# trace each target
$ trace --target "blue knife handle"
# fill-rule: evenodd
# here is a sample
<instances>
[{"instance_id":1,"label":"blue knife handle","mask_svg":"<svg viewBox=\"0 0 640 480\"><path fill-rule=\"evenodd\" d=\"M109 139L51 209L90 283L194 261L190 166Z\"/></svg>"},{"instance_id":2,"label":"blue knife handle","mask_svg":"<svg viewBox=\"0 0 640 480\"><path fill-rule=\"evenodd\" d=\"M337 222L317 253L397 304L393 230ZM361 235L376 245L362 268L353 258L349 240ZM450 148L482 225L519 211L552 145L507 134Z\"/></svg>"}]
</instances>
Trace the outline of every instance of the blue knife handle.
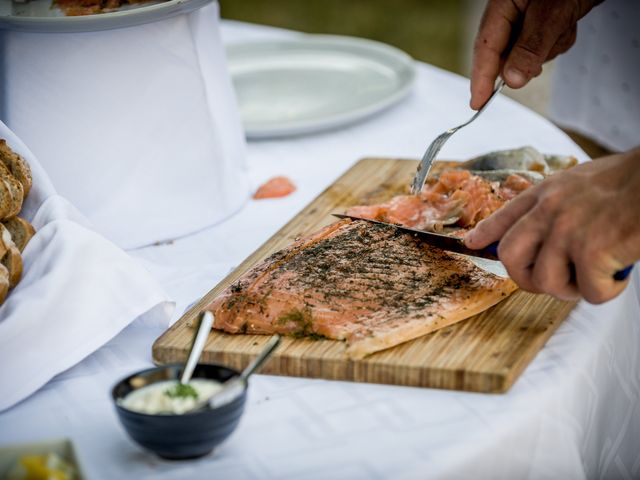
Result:
<instances>
[{"instance_id":1,"label":"blue knife handle","mask_svg":"<svg viewBox=\"0 0 640 480\"><path fill-rule=\"evenodd\" d=\"M616 272L615 272L613 276L614 280L618 281L622 281L626 279L628 277L634 266L635 265L631 264L623 269Z\"/></svg>"},{"instance_id":2,"label":"blue knife handle","mask_svg":"<svg viewBox=\"0 0 640 480\"><path fill-rule=\"evenodd\" d=\"M489 252L497 257L498 255L498 248L499 242L497 241L491 244L484 248Z\"/></svg>"},{"instance_id":3,"label":"blue knife handle","mask_svg":"<svg viewBox=\"0 0 640 480\"><path fill-rule=\"evenodd\" d=\"M613 278L616 281L622 281L626 279L630 274L634 266L635 265L631 264L623 269L618 271L614 273ZM499 242L495 242L489 245L490 246L485 247L487 251L496 256L498 255L498 248Z\"/></svg>"}]
</instances>

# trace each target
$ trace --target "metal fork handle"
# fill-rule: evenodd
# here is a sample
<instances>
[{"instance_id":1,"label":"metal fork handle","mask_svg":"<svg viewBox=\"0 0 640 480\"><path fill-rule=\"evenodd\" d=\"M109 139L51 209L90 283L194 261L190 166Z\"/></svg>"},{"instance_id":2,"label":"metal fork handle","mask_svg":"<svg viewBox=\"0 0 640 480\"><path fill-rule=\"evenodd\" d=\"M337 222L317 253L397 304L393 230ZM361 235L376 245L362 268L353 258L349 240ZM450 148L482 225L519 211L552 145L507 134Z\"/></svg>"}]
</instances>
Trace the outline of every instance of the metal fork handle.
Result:
<instances>
[{"instance_id":1,"label":"metal fork handle","mask_svg":"<svg viewBox=\"0 0 640 480\"><path fill-rule=\"evenodd\" d=\"M411 193L415 195L419 194L424 186L434 159L448 139L457 131L473 122L488 106L505 85L504 79L499 79L492 94L482 107L466 122L456 127L451 128L440 135L430 144L419 165L411 187Z\"/></svg>"},{"instance_id":2,"label":"metal fork handle","mask_svg":"<svg viewBox=\"0 0 640 480\"><path fill-rule=\"evenodd\" d=\"M492 101L502 89L505 84L504 79L500 78L495 87L491 95L488 99L478 111L466 122L451 130L455 131L469 124L475 120L489 105Z\"/></svg>"}]
</instances>

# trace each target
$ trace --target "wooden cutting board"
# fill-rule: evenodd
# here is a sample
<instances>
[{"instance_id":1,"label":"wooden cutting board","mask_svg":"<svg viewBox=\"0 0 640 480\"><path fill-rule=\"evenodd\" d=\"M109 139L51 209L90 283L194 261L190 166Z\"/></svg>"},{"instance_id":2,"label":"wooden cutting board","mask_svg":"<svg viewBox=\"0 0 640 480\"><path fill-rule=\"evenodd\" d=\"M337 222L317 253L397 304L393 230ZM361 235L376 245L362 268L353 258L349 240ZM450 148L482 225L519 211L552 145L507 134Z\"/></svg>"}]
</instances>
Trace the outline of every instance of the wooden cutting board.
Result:
<instances>
[{"instance_id":1,"label":"wooden cutting board","mask_svg":"<svg viewBox=\"0 0 640 480\"><path fill-rule=\"evenodd\" d=\"M441 388L482 392L503 392L507 390L573 308L576 303L559 301L547 296L517 291L507 299L483 313L425 336L357 361L349 360L344 354L344 344L339 341L285 338L277 351L262 369L262 373L352 381ZM153 360L160 364L185 361L191 344L198 313L225 288L256 263L292 242L296 238L335 221L330 213L343 212L347 207L358 204L378 203L406 190L417 165L415 161L378 158L368 158L360 161L328 188L206 295L153 344ZM268 337L256 335L234 335L211 331L201 359L204 363L221 363L241 370L262 349ZM442 162L433 169L441 168L449 162Z\"/></svg>"}]
</instances>

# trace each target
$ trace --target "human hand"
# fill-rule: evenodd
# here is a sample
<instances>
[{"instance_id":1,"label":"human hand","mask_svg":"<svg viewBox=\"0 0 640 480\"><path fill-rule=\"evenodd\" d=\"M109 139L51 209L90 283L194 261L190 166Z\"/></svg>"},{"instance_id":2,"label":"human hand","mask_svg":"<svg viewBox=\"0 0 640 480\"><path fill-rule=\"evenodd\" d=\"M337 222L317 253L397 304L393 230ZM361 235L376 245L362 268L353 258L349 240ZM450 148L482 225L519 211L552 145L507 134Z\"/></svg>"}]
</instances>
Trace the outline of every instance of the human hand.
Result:
<instances>
[{"instance_id":1,"label":"human hand","mask_svg":"<svg viewBox=\"0 0 640 480\"><path fill-rule=\"evenodd\" d=\"M478 110L486 101L492 92L496 78L500 73L510 88L521 88L532 78L541 74L543 63L568 50L575 42L577 21L603 0L489 0L483 16L474 47L471 81L471 108Z\"/></svg>"},{"instance_id":2,"label":"human hand","mask_svg":"<svg viewBox=\"0 0 640 480\"><path fill-rule=\"evenodd\" d=\"M479 249L499 240L498 255L513 280L523 289L536 293L547 293L561 299L576 299L582 297L592 303L602 303L615 297L626 287L627 281L613 280L614 273L640 260L640 148L626 153L613 155L580 165L552 176L537 185L526 190L482 222L466 235L465 242L469 248Z\"/></svg>"}]
</instances>

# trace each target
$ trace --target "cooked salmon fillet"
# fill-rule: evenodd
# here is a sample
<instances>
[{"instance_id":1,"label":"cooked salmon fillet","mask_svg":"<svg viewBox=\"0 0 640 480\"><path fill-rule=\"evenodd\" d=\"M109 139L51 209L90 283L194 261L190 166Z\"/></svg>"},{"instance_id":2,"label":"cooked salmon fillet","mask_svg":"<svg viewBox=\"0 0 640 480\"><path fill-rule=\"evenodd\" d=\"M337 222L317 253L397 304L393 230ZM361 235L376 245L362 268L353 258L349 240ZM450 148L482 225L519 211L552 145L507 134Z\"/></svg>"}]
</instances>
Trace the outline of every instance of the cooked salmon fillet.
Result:
<instances>
[{"instance_id":1,"label":"cooked salmon fillet","mask_svg":"<svg viewBox=\"0 0 640 480\"><path fill-rule=\"evenodd\" d=\"M296 336L317 336L346 341L346 354L354 359L403 343L481 312L502 300L517 288L514 282L487 272L474 265L468 258L433 248L412 235L389 226L346 220L334 223L274 254L248 271L224 291L207 307L215 315L214 328L232 333L269 334L277 333Z\"/></svg>"}]
</instances>

